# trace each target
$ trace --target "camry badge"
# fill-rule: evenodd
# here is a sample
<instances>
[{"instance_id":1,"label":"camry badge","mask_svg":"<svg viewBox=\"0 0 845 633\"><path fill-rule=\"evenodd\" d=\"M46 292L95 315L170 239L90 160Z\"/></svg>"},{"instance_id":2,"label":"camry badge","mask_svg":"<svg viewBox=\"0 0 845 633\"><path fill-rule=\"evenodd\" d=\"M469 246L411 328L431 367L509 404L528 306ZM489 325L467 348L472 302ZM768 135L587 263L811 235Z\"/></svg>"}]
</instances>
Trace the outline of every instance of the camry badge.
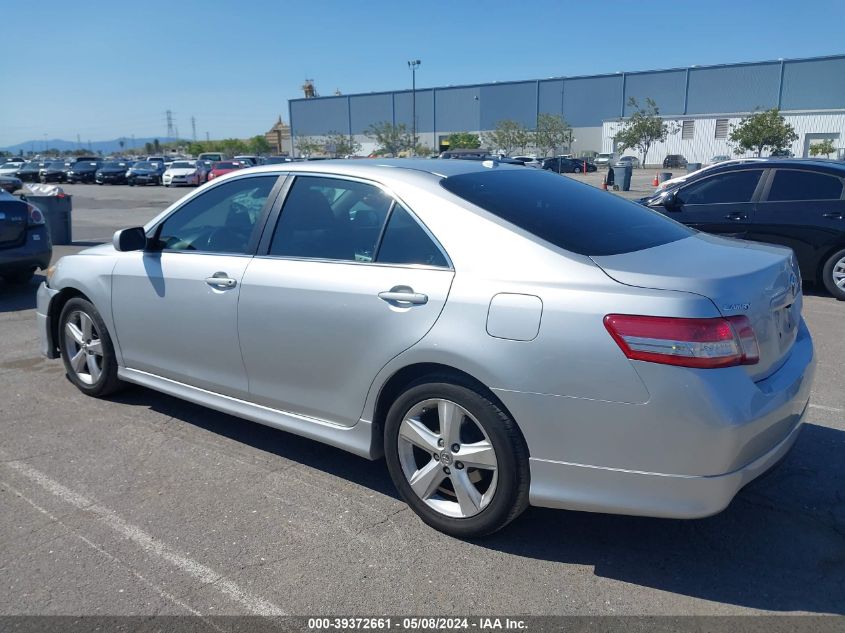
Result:
<instances>
[{"instance_id":1,"label":"camry badge","mask_svg":"<svg viewBox=\"0 0 845 633\"><path fill-rule=\"evenodd\" d=\"M735 304L731 304L723 305L722 308L723 311L749 311L751 304L749 303L739 303Z\"/></svg>"}]
</instances>

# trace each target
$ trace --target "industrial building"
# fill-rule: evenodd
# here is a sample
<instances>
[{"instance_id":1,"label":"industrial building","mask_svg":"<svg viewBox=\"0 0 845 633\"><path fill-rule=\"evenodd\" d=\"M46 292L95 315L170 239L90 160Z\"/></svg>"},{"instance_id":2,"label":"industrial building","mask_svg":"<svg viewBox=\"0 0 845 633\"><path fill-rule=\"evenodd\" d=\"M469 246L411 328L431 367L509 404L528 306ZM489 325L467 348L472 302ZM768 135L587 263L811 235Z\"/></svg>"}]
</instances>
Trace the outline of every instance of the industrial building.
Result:
<instances>
[{"instance_id":1,"label":"industrial building","mask_svg":"<svg viewBox=\"0 0 845 633\"><path fill-rule=\"evenodd\" d=\"M416 89L385 92L294 99L289 102L291 137L319 137L334 133L351 134L362 146L364 154L374 149L374 140L365 133L370 126L384 121L412 128L412 102L416 104L416 127L420 142L436 150L446 149L444 142L451 133L465 131L479 133L494 130L498 122L510 118L532 129L540 113L562 115L573 130L572 153L614 151L614 136L621 119L631 114L630 97L643 104L648 97L656 102L661 114L676 132L650 150L648 163L657 163L667 154L683 154L690 162L708 162L714 155L734 153L728 143L731 125L752 112L778 107L799 136L791 149L795 156L806 156L812 143L831 138L840 156L845 152L845 55L834 56L604 74Z\"/></svg>"}]
</instances>

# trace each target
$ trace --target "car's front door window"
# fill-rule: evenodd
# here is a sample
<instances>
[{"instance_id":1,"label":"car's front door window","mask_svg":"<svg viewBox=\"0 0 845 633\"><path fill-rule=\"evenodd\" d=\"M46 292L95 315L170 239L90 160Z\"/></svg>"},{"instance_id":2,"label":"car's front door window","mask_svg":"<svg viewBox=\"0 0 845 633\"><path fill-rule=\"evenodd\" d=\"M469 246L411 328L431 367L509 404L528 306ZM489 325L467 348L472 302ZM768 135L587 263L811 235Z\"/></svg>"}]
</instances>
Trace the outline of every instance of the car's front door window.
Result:
<instances>
[{"instance_id":1,"label":"car's front door window","mask_svg":"<svg viewBox=\"0 0 845 633\"><path fill-rule=\"evenodd\" d=\"M262 175L228 181L212 188L190 200L165 220L158 229L157 238L162 249L168 250L239 254L247 253L250 242L263 209L277 179L277 175Z\"/></svg>"},{"instance_id":2,"label":"car's front door window","mask_svg":"<svg viewBox=\"0 0 845 633\"><path fill-rule=\"evenodd\" d=\"M684 188L679 192L678 199L683 205L746 203L750 202L760 179L763 170L743 170L730 173L723 174L700 180Z\"/></svg>"}]
</instances>

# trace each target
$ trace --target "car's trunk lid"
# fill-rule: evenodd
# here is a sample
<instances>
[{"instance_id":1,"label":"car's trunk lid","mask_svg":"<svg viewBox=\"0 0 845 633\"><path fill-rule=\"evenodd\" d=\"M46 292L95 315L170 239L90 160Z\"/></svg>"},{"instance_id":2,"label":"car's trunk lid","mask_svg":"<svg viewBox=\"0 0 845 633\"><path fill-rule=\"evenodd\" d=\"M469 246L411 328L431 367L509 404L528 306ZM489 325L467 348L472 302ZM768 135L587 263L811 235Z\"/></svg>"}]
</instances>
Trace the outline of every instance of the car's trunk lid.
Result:
<instances>
[{"instance_id":1,"label":"car's trunk lid","mask_svg":"<svg viewBox=\"0 0 845 633\"><path fill-rule=\"evenodd\" d=\"M26 232L28 213L27 205L23 202L18 200L0 200L0 248L10 248L19 246L24 243Z\"/></svg>"},{"instance_id":2,"label":"car's trunk lid","mask_svg":"<svg viewBox=\"0 0 845 633\"><path fill-rule=\"evenodd\" d=\"M755 380L762 380L778 369L786 358L796 338L802 303L800 279L790 251L782 247L722 238L705 234L697 234L688 238L652 248L619 255L592 257L593 261L613 279L623 284L640 287L690 292L709 297L723 316L746 315L750 320L759 345L760 359L757 364L747 366L748 373Z\"/></svg>"}]
</instances>

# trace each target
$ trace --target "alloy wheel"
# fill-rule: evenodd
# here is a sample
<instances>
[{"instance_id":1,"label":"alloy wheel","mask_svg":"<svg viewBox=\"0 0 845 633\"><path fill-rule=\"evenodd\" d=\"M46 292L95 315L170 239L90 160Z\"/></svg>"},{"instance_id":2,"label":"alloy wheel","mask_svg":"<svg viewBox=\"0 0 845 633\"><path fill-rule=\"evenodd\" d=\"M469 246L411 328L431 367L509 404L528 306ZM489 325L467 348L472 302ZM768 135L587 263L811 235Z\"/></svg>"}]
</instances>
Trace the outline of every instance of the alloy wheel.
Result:
<instances>
[{"instance_id":1,"label":"alloy wheel","mask_svg":"<svg viewBox=\"0 0 845 633\"><path fill-rule=\"evenodd\" d=\"M454 402L443 399L428 399L414 405L405 415L401 423L398 436L398 455L403 474L414 493L436 512L452 518L467 518L478 514L489 505L495 493L498 479L498 462L493 445L477 419L467 410Z\"/></svg>"},{"instance_id":2,"label":"alloy wheel","mask_svg":"<svg viewBox=\"0 0 845 633\"><path fill-rule=\"evenodd\" d=\"M845 257L843 257L835 263L832 270L832 276L834 284L840 289L845 290Z\"/></svg>"},{"instance_id":3,"label":"alloy wheel","mask_svg":"<svg viewBox=\"0 0 845 633\"><path fill-rule=\"evenodd\" d=\"M74 311L69 314L65 323L64 332L66 347L71 368L82 383L92 385L98 381L103 371L103 350L99 332L90 315L82 311Z\"/></svg>"}]
</instances>

